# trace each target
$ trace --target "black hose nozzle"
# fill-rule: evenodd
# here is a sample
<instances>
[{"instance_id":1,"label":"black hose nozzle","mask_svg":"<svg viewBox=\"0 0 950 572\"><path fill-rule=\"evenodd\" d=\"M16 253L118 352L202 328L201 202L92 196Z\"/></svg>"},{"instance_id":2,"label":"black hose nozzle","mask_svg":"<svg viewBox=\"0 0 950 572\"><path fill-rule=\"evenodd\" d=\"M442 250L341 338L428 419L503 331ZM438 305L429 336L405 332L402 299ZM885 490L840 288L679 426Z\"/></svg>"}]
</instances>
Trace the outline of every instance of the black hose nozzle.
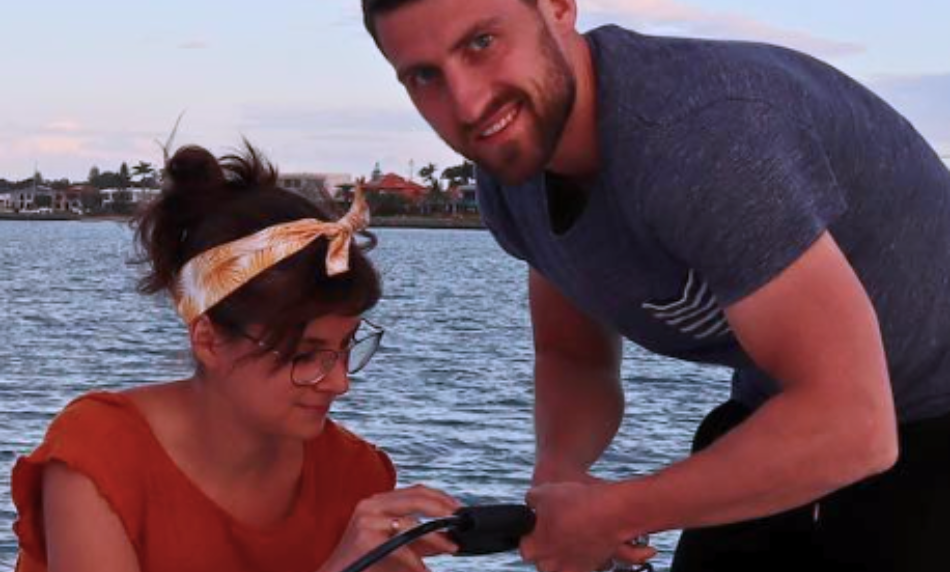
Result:
<instances>
[{"instance_id":1,"label":"black hose nozzle","mask_svg":"<svg viewBox=\"0 0 950 572\"><path fill-rule=\"evenodd\" d=\"M521 538L533 530L535 523L535 513L527 506L518 504L503 504L466 507L453 513L459 519L456 524L447 531L447 536L460 547L455 556L467 556L488 554L517 549Z\"/></svg>"},{"instance_id":2,"label":"black hose nozzle","mask_svg":"<svg viewBox=\"0 0 950 572\"><path fill-rule=\"evenodd\" d=\"M516 549L520 542L521 537L531 532L535 523L535 513L527 506L508 504L465 507L455 512L451 517L429 521L392 538L376 548L346 568L342 572L361 572L396 550L429 533L445 530L447 535L460 548L455 556L470 556L496 553Z\"/></svg>"}]
</instances>

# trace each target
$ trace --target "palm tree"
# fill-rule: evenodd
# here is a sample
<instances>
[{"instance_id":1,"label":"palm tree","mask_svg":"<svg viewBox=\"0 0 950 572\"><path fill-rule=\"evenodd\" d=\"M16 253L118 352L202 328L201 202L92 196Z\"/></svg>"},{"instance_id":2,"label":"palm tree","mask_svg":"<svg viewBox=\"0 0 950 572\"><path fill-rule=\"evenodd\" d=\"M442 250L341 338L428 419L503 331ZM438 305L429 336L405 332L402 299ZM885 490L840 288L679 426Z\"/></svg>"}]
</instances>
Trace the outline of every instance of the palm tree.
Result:
<instances>
[{"instance_id":1,"label":"palm tree","mask_svg":"<svg viewBox=\"0 0 950 572\"><path fill-rule=\"evenodd\" d=\"M119 171L120 189L126 189L128 186L131 180L129 169L127 163L123 162L120 167Z\"/></svg>"},{"instance_id":2,"label":"palm tree","mask_svg":"<svg viewBox=\"0 0 950 572\"><path fill-rule=\"evenodd\" d=\"M441 177L443 179L448 179L450 187L464 185L469 183L475 179L474 168L473 162L465 161L462 164L450 167L443 170Z\"/></svg>"},{"instance_id":3,"label":"palm tree","mask_svg":"<svg viewBox=\"0 0 950 572\"><path fill-rule=\"evenodd\" d=\"M155 169L150 163L143 161L139 161L139 163L132 168L133 175L139 179L140 185L144 183L145 179L148 178L155 173Z\"/></svg>"},{"instance_id":4,"label":"palm tree","mask_svg":"<svg viewBox=\"0 0 950 572\"><path fill-rule=\"evenodd\" d=\"M424 209L426 214L433 208L441 209L444 199L443 190L439 179L437 175L438 166L430 162L420 169L418 173L420 177L428 183L429 190L425 199Z\"/></svg>"},{"instance_id":5,"label":"palm tree","mask_svg":"<svg viewBox=\"0 0 950 572\"><path fill-rule=\"evenodd\" d=\"M429 183L430 189L435 191L442 190L438 180L435 175L438 168L435 164L430 162L419 170L418 175Z\"/></svg>"}]
</instances>

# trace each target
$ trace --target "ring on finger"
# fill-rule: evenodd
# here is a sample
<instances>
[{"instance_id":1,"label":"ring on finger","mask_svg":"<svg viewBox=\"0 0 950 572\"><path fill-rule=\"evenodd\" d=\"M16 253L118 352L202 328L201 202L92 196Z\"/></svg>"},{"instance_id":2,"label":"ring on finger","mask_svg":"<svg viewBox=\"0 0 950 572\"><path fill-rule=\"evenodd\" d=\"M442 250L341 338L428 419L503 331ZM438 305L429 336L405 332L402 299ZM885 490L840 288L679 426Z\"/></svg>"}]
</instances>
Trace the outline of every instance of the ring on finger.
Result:
<instances>
[{"instance_id":1,"label":"ring on finger","mask_svg":"<svg viewBox=\"0 0 950 572\"><path fill-rule=\"evenodd\" d=\"M399 518L393 517L390 522L390 531L393 536L399 533L401 529L401 523Z\"/></svg>"},{"instance_id":2,"label":"ring on finger","mask_svg":"<svg viewBox=\"0 0 950 572\"><path fill-rule=\"evenodd\" d=\"M641 534L630 541L630 544L637 547L644 547L649 545L650 540L650 536L647 534Z\"/></svg>"}]
</instances>

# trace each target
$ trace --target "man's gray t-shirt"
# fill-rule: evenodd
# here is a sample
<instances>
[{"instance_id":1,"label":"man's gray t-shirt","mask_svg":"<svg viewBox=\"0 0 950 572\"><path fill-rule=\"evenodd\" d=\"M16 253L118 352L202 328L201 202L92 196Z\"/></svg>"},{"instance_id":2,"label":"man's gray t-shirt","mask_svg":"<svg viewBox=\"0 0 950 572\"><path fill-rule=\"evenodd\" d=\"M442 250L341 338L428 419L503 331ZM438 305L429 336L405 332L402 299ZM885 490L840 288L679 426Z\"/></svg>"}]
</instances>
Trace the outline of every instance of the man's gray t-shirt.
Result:
<instances>
[{"instance_id":1,"label":"man's gray t-shirt","mask_svg":"<svg viewBox=\"0 0 950 572\"><path fill-rule=\"evenodd\" d=\"M523 185L508 188L479 170L479 200L485 222L505 250L529 263L586 313L647 349L670 357L734 367L733 397L755 408L777 391L777 384L756 368L731 334L722 309L756 291L793 262L828 230L853 266L874 304L882 330L899 417L903 421L934 417L950 410L950 173L911 125L875 95L833 68L797 52L759 44L651 37L610 26L588 33L597 75L597 106L601 168L583 210L567 230L556 232L551 223L547 175L541 173Z\"/></svg>"}]
</instances>

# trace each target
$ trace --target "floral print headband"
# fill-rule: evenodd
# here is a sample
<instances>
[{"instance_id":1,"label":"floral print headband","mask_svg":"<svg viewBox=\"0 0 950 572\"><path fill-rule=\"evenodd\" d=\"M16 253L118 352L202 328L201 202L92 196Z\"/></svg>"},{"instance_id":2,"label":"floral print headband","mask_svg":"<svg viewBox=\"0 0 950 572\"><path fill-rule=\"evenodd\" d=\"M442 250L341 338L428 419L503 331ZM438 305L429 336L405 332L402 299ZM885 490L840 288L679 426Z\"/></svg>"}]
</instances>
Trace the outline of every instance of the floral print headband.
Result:
<instances>
[{"instance_id":1,"label":"floral print headband","mask_svg":"<svg viewBox=\"0 0 950 572\"><path fill-rule=\"evenodd\" d=\"M301 250L319 237L324 236L330 241L326 261L327 276L332 276L347 272L349 268L349 250L353 235L369 225L369 211L361 187L357 187L351 208L341 219L332 222L313 219L303 219L268 227L252 235L209 249L188 261L179 274L173 295L178 313L188 325L226 297L267 269Z\"/></svg>"}]
</instances>

